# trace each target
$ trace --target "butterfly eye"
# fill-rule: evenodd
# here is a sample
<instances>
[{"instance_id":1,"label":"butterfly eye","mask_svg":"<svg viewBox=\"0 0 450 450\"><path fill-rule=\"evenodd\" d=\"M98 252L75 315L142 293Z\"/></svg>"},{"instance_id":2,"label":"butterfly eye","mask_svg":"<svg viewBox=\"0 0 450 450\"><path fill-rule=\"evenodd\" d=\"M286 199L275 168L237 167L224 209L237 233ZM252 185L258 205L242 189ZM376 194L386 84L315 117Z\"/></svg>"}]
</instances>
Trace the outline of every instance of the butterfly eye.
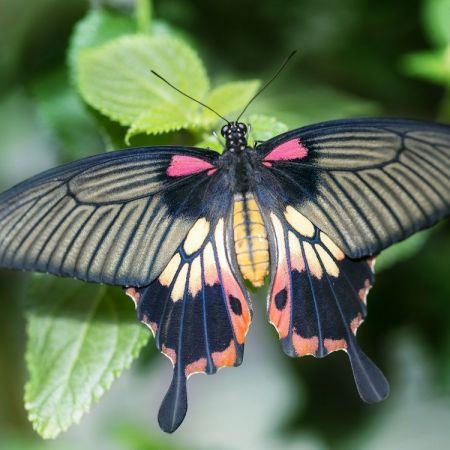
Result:
<instances>
[{"instance_id":1,"label":"butterfly eye","mask_svg":"<svg viewBox=\"0 0 450 450\"><path fill-rule=\"evenodd\" d=\"M221 134L224 138L225 136L229 130L229 126L228 125L224 125L221 130Z\"/></svg>"}]
</instances>

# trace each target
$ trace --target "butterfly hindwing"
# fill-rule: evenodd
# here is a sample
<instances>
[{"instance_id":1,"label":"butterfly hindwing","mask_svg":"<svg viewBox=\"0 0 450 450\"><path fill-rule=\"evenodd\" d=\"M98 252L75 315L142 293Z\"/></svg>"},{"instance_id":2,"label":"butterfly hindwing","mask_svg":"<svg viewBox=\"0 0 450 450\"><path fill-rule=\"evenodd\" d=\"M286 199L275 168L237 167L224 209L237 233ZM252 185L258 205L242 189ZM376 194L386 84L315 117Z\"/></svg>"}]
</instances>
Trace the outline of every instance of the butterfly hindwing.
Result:
<instances>
[{"instance_id":1,"label":"butterfly hindwing","mask_svg":"<svg viewBox=\"0 0 450 450\"><path fill-rule=\"evenodd\" d=\"M373 259L350 260L335 243L292 206L287 206L284 211L265 213L268 225L272 259L272 280L268 301L268 310L269 320L277 330L285 353L292 357L310 356L323 357L336 350L345 350L349 356L358 390L362 399L370 403L380 401L388 395L389 389L386 379L380 371L358 346L355 336L357 329L366 315L366 296L373 282Z\"/></svg>"},{"instance_id":2,"label":"butterfly hindwing","mask_svg":"<svg viewBox=\"0 0 450 450\"><path fill-rule=\"evenodd\" d=\"M210 151L183 147L147 147L106 153L62 166L28 180L0 195L0 267L47 272L62 276L69 276L88 281L120 285L146 285L158 276L196 219L206 213L203 198L207 196L214 207L214 201L221 202L223 189L219 182L210 183L216 170L214 164L218 155Z\"/></svg>"},{"instance_id":3,"label":"butterfly hindwing","mask_svg":"<svg viewBox=\"0 0 450 450\"><path fill-rule=\"evenodd\" d=\"M209 221L204 217L197 220L160 276L149 285L140 289L129 288L127 292L135 299L139 319L148 325L154 334L157 347L173 362L174 370L172 382L160 408L159 422L162 429L172 433L182 422L187 410L186 379L193 373L203 373L212 374L222 367L238 366L242 361L244 341L251 319L251 311L248 295L241 282L231 254L232 238L231 222L224 217Z\"/></svg>"},{"instance_id":4,"label":"butterfly hindwing","mask_svg":"<svg viewBox=\"0 0 450 450\"><path fill-rule=\"evenodd\" d=\"M332 121L305 127L282 134L262 144L258 148L264 172L261 176L265 183L281 194L284 203L293 205L331 238L349 257L358 258L377 253L383 249L423 228L431 226L450 213L450 127L445 125L393 119L359 119Z\"/></svg>"}]
</instances>

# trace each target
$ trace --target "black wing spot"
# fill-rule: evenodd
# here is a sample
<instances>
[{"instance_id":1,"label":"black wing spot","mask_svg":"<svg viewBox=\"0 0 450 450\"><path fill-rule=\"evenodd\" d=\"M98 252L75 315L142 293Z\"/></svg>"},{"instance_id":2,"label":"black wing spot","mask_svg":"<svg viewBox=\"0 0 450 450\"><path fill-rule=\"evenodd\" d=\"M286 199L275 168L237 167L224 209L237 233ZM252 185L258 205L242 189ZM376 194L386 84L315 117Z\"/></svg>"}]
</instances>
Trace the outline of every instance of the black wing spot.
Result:
<instances>
[{"instance_id":1,"label":"black wing spot","mask_svg":"<svg viewBox=\"0 0 450 450\"><path fill-rule=\"evenodd\" d=\"M275 304L277 309L281 311L282 310L285 308L287 301L287 291L284 289L278 293L275 297Z\"/></svg>"},{"instance_id":2,"label":"black wing spot","mask_svg":"<svg viewBox=\"0 0 450 450\"><path fill-rule=\"evenodd\" d=\"M241 303L239 299L233 296L230 296L229 300L230 302L231 308L234 314L240 316L242 315L242 307Z\"/></svg>"}]
</instances>

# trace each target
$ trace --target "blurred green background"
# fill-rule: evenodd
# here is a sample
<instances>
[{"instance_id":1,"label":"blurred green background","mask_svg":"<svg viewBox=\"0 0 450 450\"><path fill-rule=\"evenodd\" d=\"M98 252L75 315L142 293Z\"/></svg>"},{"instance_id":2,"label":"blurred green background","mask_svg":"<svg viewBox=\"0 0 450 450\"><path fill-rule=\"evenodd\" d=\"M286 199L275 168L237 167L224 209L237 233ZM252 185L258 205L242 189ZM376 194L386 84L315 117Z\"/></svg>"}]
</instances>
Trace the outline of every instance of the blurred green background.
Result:
<instances>
[{"instance_id":1,"label":"blurred green background","mask_svg":"<svg viewBox=\"0 0 450 450\"><path fill-rule=\"evenodd\" d=\"M0 270L0 449L234 449L438 449L450 448L450 229L448 221L383 256L375 287L369 295L369 317L357 335L363 348L382 367L391 383L391 397L381 405L367 406L359 400L345 353L339 352L319 361L312 358L289 360L282 352L273 329L266 324L264 294L254 298L255 319L247 341L245 363L237 369L222 371L213 377L195 376L189 381L190 408L183 426L172 436L164 435L157 427L156 417L158 406L171 377L171 366L165 358L155 355L151 340L137 361L79 423L53 441L42 441L32 429L23 405L24 385L28 376L25 365L27 292L30 276ZM260 0L229 0L225 2L162 0L153 1L153 13L162 29L179 36L199 53L214 83L244 79L267 79L293 48L300 53L268 92L252 106L252 111L276 117L292 128L317 121L344 117L384 115L450 122L450 2L446 0L339 0ZM74 26L93 8L103 7L118 14L134 16L135 2L129 0L93 1L69 0L1 0L0 7L0 186L2 190L48 167L113 148L124 147L125 129L108 121L82 103L67 73L67 51ZM193 140L182 132L159 137L138 136L134 144Z\"/></svg>"}]
</instances>

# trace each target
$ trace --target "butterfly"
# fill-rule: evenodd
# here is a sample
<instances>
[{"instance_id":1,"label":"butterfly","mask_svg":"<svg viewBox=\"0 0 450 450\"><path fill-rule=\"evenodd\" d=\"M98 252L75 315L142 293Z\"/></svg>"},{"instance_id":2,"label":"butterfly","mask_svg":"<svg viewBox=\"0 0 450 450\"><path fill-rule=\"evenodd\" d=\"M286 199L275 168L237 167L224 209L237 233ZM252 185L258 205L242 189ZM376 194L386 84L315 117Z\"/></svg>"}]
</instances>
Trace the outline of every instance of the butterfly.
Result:
<instances>
[{"instance_id":1,"label":"butterfly","mask_svg":"<svg viewBox=\"0 0 450 450\"><path fill-rule=\"evenodd\" d=\"M355 334L367 314L366 296L374 281L374 258L381 250L450 215L450 126L397 119L354 119L327 122L292 130L249 148L245 122L229 122L220 130L225 142L223 154L204 149L176 146L134 148L97 155L47 171L0 194L0 267L42 272L104 284L123 286L136 305L138 318L152 330L158 349L173 362L173 379L159 411L158 421L163 431L172 432L183 422L187 409L186 378L195 373L213 374L222 367L238 366L242 362L245 338L252 318L252 307L245 281L258 288L270 274L267 308L268 318L278 333L284 352L291 357L310 355L321 358L337 350L347 351L360 397L368 403L382 401L390 390L384 375L357 345Z\"/></svg>"}]
</instances>

